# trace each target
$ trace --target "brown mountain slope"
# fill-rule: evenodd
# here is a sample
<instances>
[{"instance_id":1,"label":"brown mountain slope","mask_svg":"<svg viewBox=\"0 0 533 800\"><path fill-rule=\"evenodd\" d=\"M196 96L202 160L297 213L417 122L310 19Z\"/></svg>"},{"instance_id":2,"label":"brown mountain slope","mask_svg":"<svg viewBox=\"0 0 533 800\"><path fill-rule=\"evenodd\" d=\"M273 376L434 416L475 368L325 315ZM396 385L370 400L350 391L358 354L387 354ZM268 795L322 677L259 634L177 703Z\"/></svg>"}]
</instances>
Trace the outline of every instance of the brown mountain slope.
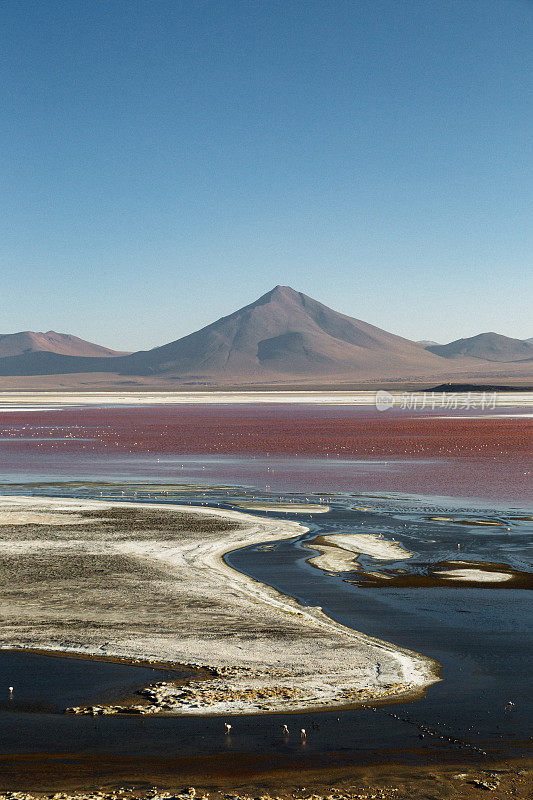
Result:
<instances>
[{"instance_id":1,"label":"brown mountain slope","mask_svg":"<svg viewBox=\"0 0 533 800\"><path fill-rule=\"evenodd\" d=\"M11 357L33 352L48 352L70 356L93 357L113 357L125 355L125 353L113 350L84 340L71 335L53 331L43 332L24 331L16 333L0 335L0 358Z\"/></svg>"},{"instance_id":2,"label":"brown mountain slope","mask_svg":"<svg viewBox=\"0 0 533 800\"><path fill-rule=\"evenodd\" d=\"M69 385L87 385L89 372L98 384L105 382L126 385L138 382L164 386L205 387L306 384L332 386L361 381L431 381L431 385L452 380L463 383L488 377L494 382L510 377L533 378L533 360L527 358L513 362L457 354L452 360L429 348L333 310L307 296L288 287L278 286L254 302L196 332L163 346L125 356L105 357L83 356L35 350L0 359L0 376L64 376L57 383L64 382L65 376L79 374L79 378L68 379Z\"/></svg>"},{"instance_id":3,"label":"brown mountain slope","mask_svg":"<svg viewBox=\"0 0 533 800\"><path fill-rule=\"evenodd\" d=\"M430 345L425 349L444 358L468 357L495 362L516 362L528 360L533 358L533 343L526 341L510 338L493 332L489 332L470 337L457 340L445 345Z\"/></svg>"},{"instance_id":4,"label":"brown mountain slope","mask_svg":"<svg viewBox=\"0 0 533 800\"><path fill-rule=\"evenodd\" d=\"M425 350L418 344L337 312L290 287L277 286L258 300L190 335L153 350L135 353L120 362L121 372L140 374L251 376L280 374L285 378L289 375L304 375L311 376L356 374L360 371L385 371L396 368L434 371L443 364L441 359Z\"/></svg>"}]
</instances>

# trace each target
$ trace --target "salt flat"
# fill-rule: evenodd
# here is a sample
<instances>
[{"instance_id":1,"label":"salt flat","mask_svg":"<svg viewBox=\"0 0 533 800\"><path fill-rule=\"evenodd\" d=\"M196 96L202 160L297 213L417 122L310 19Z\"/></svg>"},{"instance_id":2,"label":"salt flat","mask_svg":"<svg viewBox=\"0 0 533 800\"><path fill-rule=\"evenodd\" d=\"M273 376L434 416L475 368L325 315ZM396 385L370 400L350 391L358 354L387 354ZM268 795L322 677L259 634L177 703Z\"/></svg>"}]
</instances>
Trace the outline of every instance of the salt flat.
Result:
<instances>
[{"instance_id":1,"label":"salt flat","mask_svg":"<svg viewBox=\"0 0 533 800\"><path fill-rule=\"evenodd\" d=\"M351 391L316 391L312 390L276 391L135 391L14 391L0 391L0 410L41 410L52 407L89 406L123 406L181 404L301 404L341 406L346 405L355 405L376 407L376 391L363 390ZM533 407L533 392L526 391L514 392L459 392L453 394L453 401L440 393L436 393L437 399L430 397L432 393L393 391L386 393L393 408L400 409L407 403L406 410L415 411L424 407L434 409L475 409L493 402L496 407Z\"/></svg>"}]
</instances>

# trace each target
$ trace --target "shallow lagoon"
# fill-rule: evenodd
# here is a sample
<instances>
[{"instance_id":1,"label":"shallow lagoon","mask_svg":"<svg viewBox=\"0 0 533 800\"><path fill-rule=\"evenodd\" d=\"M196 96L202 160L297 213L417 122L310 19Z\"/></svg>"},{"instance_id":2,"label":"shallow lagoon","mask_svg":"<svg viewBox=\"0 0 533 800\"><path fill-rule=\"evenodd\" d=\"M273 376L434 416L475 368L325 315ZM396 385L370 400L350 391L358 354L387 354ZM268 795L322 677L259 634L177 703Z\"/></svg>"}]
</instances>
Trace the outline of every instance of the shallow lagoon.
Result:
<instances>
[{"instance_id":1,"label":"shallow lagoon","mask_svg":"<svg viewBox=\"0 0 533 800\"><path fill-rule=\"evenodd\" d=\"M429 562L455 557L459 540L463 559L504 561L516 569L530 568L528 554L533 528L531 521L509 519L525 515L524 510L482 509L457 502L449 507L426 498L365 498L365 511L356 510L363 498L338 495L329 514L310 515L274 512L278 516L304 520L311 530L300 539L278 543L272 551L254 545L226 556L232 566L297 598L303 605L320 605L335 619L362 631L430 655L442 665L442 681L429 688L426 698L409 703L394 703L376 708L306 714L243 717L233 720L232 736L226 738L220 718L73 718L55 713L67 698L85 696L88 702L123 695L150 679L145 669L114 664L103 666L93 661L82 661L88 688L80 686L79 664L69 658L51 658L22 655L0 654L0 672L7 686L17 682L10 677L15 668L27 689L2 703L2 753L82 753L134 759L200 757L216 758L221 753L283 760L288 755L304 762L334 754L339 764L378 762L382 759L424 763L430 760L460 759L522 755L530 753L532 712L526 658L533 642L530 590L452 587L421 589L366 588L345 582L350 574L330 575L310 566L306 561L314 553L301 545L321 533L376 532L403 545L415 555L406 561L387 562L387 567L417 570ZM165 500L231 506L233 500L248 496L240 489L213 489L206 493L201 489L178 492ZM430 522L427 517L444 511L462 518L500 520L510 524L500 528ZM54 494L99 496L99 486L54 486ZM304 726L310 733L304 745L295 734L286 741L279 732L283 720L295 731ZM124 501L132 486L113 486L112 494ZM52 494L51 487L27 486L27 493ZM376 562L369 557L359 558L363 569L376 569ZM35 658L43 659L35 679ZM161 502L160 490L149 490ZM505 710L510 699L514 704L511 710ZM287 500L303 499L292 494ZM148 490L139 499L147 501Z\"/></svg>"},{"instance_id":2,"label":"shallow lagoon","mask_svg":"<svg viewBox=\"0 0 533 800\"><path fill-rule=\"evenodd\" d=\"M410 560L386 563L386 567L422 575L429 565L461 559L502 564L531 573L532 521L519 518L531 516L531 506L520 496L511 501L461 497L442 483L443 496L406 493L405 486L426 470L451 472L446 459L342 459L231 455L184 455L46 451L38 447L41 441L19 442L1 442L0 479L3 493L106 498L229 506L240 500L287 501L287 513L271 512L276 516L303 521L311 530L299 540L279 543L274 549L248 548L228 555L229 564L297 598L302 604L319 605L334 618L357 629L429 655L441 663L443 680L431 687L424 699L366 709L279 716L242 717L233 721L232 735L226 736L220 718L72 717L56 713L73 699L91 702L122 696L152 679L139 667L83 661L83 668L66 658L0 653L0 673L6 689L0 704L1 744L0 774L15 776L20 773L20 754L29 754L25 765L49 762L50 775L58 773L57 759L69 753L73 760L60 763L62 774L80 775L80 758L96 775L97 765L125 778L139 769L153 781L170 769L212 772L248 768L275 769L291 765L358 764L395 760L420 763L475 759L526 754L531 752L533 711L529 694L527 663L533 649L531 591L502 586L405 588L348 584L358 574L330 575L307 564L314 552L301 545L323 533L382 533L415 554ZM290 503L305 501L330 503L332 512L313 516L291 512ZM431 520L431 516L503 522L500 528ZM304 726L309 733L304 745L296 734L284 739L280 731L285 720L294 733ZM364 572L385 567L367 556L358 558ZM486 462L482 468L496 483L500 465ZM11 700L7 686L17 685Z\"/></svg>"}]
</instances>

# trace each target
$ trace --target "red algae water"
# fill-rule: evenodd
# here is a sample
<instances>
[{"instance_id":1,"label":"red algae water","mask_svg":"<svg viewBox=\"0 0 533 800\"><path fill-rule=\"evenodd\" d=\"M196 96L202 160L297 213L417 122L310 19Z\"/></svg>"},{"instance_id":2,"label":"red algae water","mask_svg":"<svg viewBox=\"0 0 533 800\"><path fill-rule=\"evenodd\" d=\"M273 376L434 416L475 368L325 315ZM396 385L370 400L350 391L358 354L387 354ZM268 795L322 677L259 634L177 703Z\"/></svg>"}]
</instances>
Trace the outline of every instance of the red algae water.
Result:
<instances>
[{"instance_id":1,"label":"red algae water","mask_svg":"<svg viewBox=\"0 0 533 800\"><path fill-rule=\"evenodd\" d=\"M0 416L0 481L18 481L53 477L105 479L116 477L134 479L241 483L275 491L397 491L415 494L476 497L522 504L533 500L531 457L533 441L531 418L526 412L435 412L390 411L384 413L368 407L328 407L284 405L171 405L167 406L110 408L76 408L6 412Z\"/></svg>"}]
</instances>

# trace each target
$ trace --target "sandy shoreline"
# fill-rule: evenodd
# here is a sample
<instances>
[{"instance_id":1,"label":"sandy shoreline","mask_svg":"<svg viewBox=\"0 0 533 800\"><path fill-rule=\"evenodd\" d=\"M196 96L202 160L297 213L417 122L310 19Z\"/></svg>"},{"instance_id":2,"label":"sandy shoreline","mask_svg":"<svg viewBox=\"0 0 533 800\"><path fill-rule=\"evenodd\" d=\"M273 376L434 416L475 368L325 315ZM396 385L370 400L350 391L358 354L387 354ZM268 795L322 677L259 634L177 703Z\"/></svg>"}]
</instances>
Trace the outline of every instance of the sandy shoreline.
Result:
<instances>
[{"instance_id":1,"label":"sandy shoreline","mask_svg":"<svg viewBox=\"0 0 533 800\"><path fill-rule=\"evenodd\" d=\"M424 765L402 765L395 762L373 766L325 767L309 764L297 766L289 764L279 771L270 771L264 763L251 773L247 769L242 776L235 770L234 757L225 755L231 766L228 772L213 770L207 766L203 774L194 771L193 765L168 763L159 765L156 782L151 784L142 764L122 765L118 767L104 760L95 765L85 757L78 757L72 766L77 770L64 772L65 765L45 759L45 778L37 765L25 759L14 772L7 768L5 778L0 760L0 779L4 787L0 792L0 800L84 800L208 800L302 800L434 800L475 800L488 790L495 792L491 797L530 800L533 775L531 759L512 759L491 763L471 761Z\"/></svg>"},{"instance_id":2,"label":"sandy shoreline","mask_svg":"<svg viewBox=\"0 0 533 800\"><path fill-rule=\"evenodd\" d=\"M158 697L151 710L177 714L233 714L343 707L367 701L420 691L438 679L434 661L354 631L334 622L317 608L304 608L290 598L230 568L222 558L225 553L244 546L298 536L306 530L301 524L215 509L92 501L1 497L0 515L9 514L10 524L0 525L2 564L17 581L0 592L0 635L4 648L27 648L211 667L214 679L190 685L185 692L170 685L151 689ZM48 514L40 522L15 524L16 514ZM71 516L87 518L73 523ZM66 517L58 524L57 515Z\"/></svg>"}]
</instances>

